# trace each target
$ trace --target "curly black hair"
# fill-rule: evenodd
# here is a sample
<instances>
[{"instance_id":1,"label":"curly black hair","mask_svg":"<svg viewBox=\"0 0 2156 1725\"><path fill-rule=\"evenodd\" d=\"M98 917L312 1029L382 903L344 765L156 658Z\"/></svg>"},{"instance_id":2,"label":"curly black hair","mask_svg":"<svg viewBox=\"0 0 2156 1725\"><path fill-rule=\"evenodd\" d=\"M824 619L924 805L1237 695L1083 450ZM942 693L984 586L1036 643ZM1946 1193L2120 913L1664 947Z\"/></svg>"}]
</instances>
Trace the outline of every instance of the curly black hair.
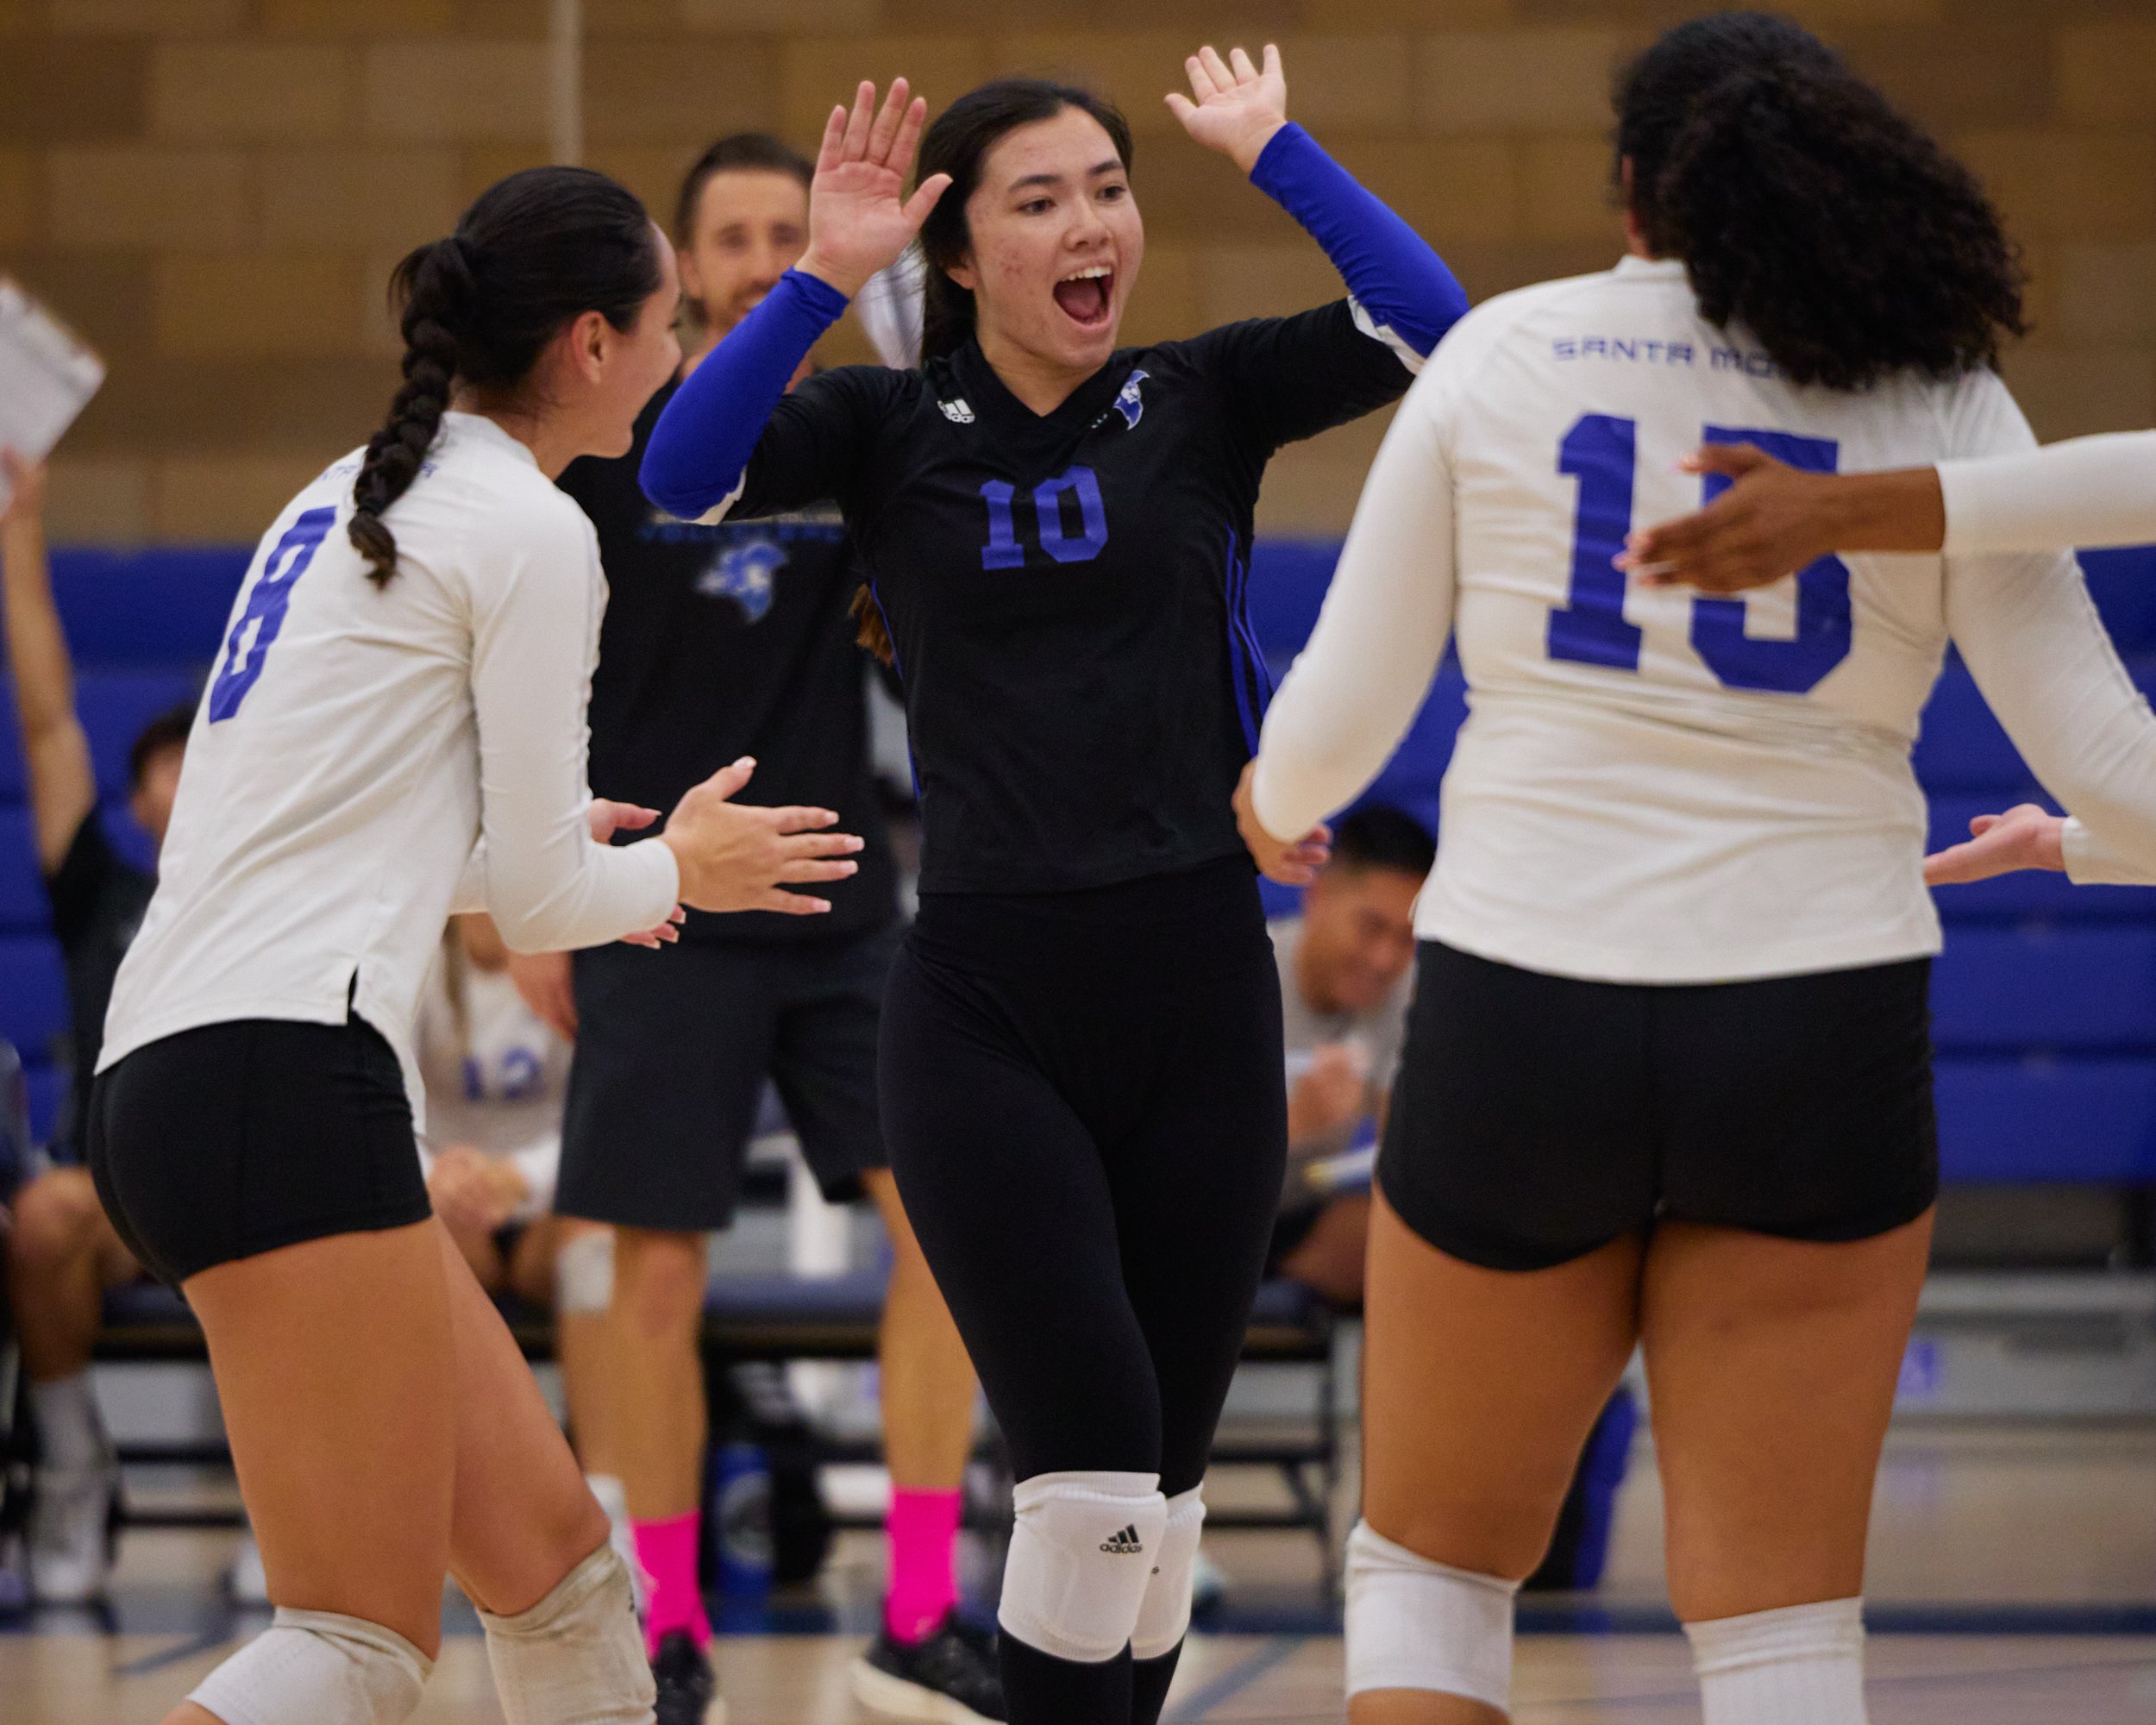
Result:
<instances>
[{"instance_id":1,"label":"curly black hair","mask_svg":"<svg viewBox=\"0 0 2156 1725\"><path fill-rule=\"evenodd\" d=\"M1791 381L1855 391L1903 369L1947 379L1995 362L2002 337L2024 334L2024 269L1976 178L1808 31L1788 20L1759 12L1724 12L1673 28L1619 74L1615 91L1617 172L1636 222L1654 254L1683 260L1704 317L1718 325L1744 325Z\"/></svg>"}]
</instances>

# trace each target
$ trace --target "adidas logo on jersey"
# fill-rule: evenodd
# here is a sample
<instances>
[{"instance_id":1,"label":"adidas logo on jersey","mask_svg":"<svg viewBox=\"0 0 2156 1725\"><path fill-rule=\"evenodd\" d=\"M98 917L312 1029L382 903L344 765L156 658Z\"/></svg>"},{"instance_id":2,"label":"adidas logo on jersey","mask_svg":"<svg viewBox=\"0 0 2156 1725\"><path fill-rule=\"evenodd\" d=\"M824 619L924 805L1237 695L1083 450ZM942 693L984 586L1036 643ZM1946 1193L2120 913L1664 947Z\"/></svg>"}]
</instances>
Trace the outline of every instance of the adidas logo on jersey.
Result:
<instances>
[{"instance_id":1,"label":"adidas logo on jersey","mask_svg":"<svg viewBox=\"0 0 2156 1725\"><path fill-rule=\"evenodd\" d=\"M968 424L975 423L975 414L968 404L962 398L938 401L940 410L949 420L955 423Z\"/></svg>"},{"instance_id":2,"label":"adidas logo on jersey","mask_svg":"<svg viewBox=\"0 0 2156 1725\"><path fill-rule=\"evenodd\" d=\"M1119 1555L1143 1555L1144 1547L1133 1525L1127 1525L1125 1528L1110 1536L1099 1547L1103 1552Z\"/></svg>"}]
</instances>

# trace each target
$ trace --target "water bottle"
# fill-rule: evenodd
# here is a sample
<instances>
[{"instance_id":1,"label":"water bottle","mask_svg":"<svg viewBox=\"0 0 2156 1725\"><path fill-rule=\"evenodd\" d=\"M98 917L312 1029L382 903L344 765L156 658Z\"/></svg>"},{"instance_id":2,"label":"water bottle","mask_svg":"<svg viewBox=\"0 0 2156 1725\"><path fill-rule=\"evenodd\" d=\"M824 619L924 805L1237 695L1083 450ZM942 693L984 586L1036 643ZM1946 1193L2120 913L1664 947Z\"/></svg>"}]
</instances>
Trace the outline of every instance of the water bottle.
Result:
<instances>
[{"instance_id":1,"label":"water bottle","mask_svg":"<svg viewBox=\"0 0 2156 1725\"><path fill-rule=\"evenodd\" d=\"M710 1517L716 1536L718 1589L723 1597L760 1598L769 1593L773 1580L772 1483L768 1463L760 1446L737 1440L721 1445L713 1457Z\"/></svg>"}]
</instances>

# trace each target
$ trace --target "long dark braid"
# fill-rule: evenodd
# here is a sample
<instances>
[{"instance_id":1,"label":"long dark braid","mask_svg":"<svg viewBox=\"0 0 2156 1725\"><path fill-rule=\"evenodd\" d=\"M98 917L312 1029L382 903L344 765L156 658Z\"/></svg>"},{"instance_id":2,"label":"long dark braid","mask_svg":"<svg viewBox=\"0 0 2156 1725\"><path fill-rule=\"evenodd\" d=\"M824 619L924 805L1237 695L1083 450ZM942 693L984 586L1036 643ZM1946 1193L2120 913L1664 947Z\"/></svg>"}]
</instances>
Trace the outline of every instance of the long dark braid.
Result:
<instances>
[{"instance_id":1,"label":"long dark braid","mask_svg":"<svg viewBox=\"0 0 2156 1725\"><path fill-rule=\"evenodd\" d=\"M392 300L402 299L403 384L392 402L386 423L370 438L354 487L354 509L347 528L351 542L370 565L370 580L383 586L396 574L397 549L382 514L410 487L439 430L460 367L460 330L469 328L479 293L465 241L455 235L416 248L400 261L391 278Z\"/></svg>"},{"instance_id":2,"label":"long dark braid","mask_svg":"<svg viewBox=\"0 0 2156 1725\"><path fill-rule=\"evenodd\" d=\"M627 331L662 280L658 235L636 195L603 174L580 168L544 167L512 174L479 196L450 236L416 248L399 262L391 278L392 304L401 305L402 381L383 426L368 442L354 490L354 508L347 531L379 586L396 573L397 547L385 515L414 483L437 436L455 385L513 396L556 334L586 311L598 310L617 329Z\"/></svg>"}]
</instances>

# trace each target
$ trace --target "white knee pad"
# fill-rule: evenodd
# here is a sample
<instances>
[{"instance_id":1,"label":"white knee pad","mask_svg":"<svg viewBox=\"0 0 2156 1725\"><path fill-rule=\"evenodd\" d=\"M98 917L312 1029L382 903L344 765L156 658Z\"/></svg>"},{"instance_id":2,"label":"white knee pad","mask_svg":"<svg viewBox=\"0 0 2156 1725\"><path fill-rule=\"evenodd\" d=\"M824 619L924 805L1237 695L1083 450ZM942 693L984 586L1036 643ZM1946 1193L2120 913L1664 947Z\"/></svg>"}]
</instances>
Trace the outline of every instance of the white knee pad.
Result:
<instances>
[{"instance_id":1,"label":"white knee pad","mask_svg":"<svg viewBox=\"0 0 2156 1725\"><path fill-rule=\"evenodd\" d=\"M999 1611L1000 1626L1025 1644L1056 1657L1081 1664L1112 1659L1130 1642L1161 1543L1168 1509L1155 1473L1064 1471L1037 1475L1016 1485L1016 1521L1009 1548Z\"/></svg>"},{"instance_id":2,"label":"white knee pad","mask_svg":"<svg viewBox=\"0 0 2156 1725\"><path fill-rule=\"evenodd\" d=\"M605 1313L611 1304L614 1283L614 1233L611 1228L578 1231L559 1247L555 1260L555 1292L557 1309L561 1314Z\"/></svg>"},{"instance_id":3,"label":"white knee pad","mask_svg":"<svg viewBox=\"0 0 2156 1725\"><path fill-rule=\"evenodd\" d=\"M1205 1511L1200 1486L1165 1500L1166 1516L1163 1530L1131 1636L1133 1657L1141 1660L1157 1659L1172 1651L1183 1640L1190 1622L1194 1573Z\"/></svg>"},{"instance_id":4,"label":"white knee pad","mask_svg":"<svg viewBox=\"0 0 2156 1725\"><path fill-rule=\"evenodd\" d=\"M1509 1709L1513 1658L1514 1601L1520 1583L1438 1564L1377 1534L1359 1521L1347 1542L1345 1631L1348 1695L1383 1689L1423 1690L1459 1695L1501 1711Z\"/></svg>"},{"instance_id":5,"label":"white knee pad","mask_svg":"<svg viewBox=\"0 0 2156 1725\"><path fill-rule=\"evenodd\" d=\"M603 1545L573 1569L536 1605L511 1617L479 1612L499 1703L510 1725L649 1725L656 1695L636 1613L629 1571L611 1544Z\"/></svg>"},{"instance_id":6,"label":"white knee pad","mask_svg":"<svg viewBox=\"0 0 2156 1725\"><path fill-rule=\"evenodd\" d=\"M1704 1725L1864 1725L1867 1718L1863 1684L1865 1639L1861 1599L1853 1597L1777 1609L1685 1624L1701 1684Z\"/></svg>"},{"instance_id":7,"label":"white knee pad","mask_svg":"<svg viewBox=\"0 0 2156 1725\"><path fill-rule=\"evenodd\" d=\"M404 1638L382 1625L340 1614L279 1608L269 1628L213 1670L187 1698L229 1725L286 1725L303 1719L311 1725L399 1725L416 1710L434 1663Z\"/></svg>"}]
</instances>

